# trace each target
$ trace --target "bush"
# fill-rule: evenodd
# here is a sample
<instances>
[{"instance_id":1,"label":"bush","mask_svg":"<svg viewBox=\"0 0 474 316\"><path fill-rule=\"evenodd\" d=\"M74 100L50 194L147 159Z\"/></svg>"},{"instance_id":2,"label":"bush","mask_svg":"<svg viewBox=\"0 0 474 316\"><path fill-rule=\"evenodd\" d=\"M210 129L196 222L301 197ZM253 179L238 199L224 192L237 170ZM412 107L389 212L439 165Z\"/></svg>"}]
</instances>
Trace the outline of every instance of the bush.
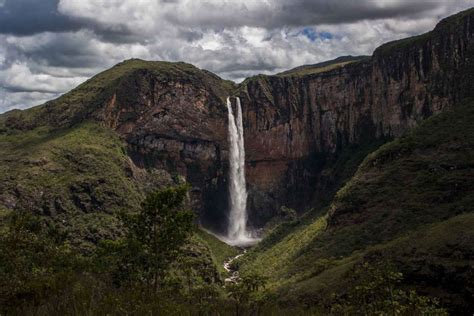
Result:
<instances>
[{"instance_id":1,"label":"bush","mask_svg":"<svg viewBox=\"0 0 474 316\"><path fill-rule=\"evenodd\" d=\"M419 295L415 290L408 290L400 288L400 284L403 278L403 274L395 269L394 265L389 262L382 261L373 263L364 261L348 272L347 277L351 279L350 287L346 293L340 296L334 295L334 300L331 308L331 313L337 314L362 315L448 315L444 309L438 307L438 300Z\"/></svg>"}]
</instances>

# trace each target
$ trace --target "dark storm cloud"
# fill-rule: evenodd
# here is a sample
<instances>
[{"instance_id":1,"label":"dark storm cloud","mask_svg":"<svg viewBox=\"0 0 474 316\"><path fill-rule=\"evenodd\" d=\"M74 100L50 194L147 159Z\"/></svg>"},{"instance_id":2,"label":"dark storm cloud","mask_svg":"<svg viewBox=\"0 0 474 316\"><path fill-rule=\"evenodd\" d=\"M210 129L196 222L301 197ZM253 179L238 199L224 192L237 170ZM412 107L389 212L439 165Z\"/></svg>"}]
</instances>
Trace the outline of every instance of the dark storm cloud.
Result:
<instances>
[{"instance_id":1,"label":"dark storm cloud","mask_svg":"<svg viewBox=\"0 0 474 316\"><path fill-rule=\"evenodd\" d=\"M278 12L279 18L270 23L271 26L276 27L284 25L297 26L324 24L331 24L348 23L363 20L372 20L379 19L416 16L433 9L437 8L442 1L400 1L390 4L390 1L356 0L335 0L331 1L317 0L297 0L286 3L282 2ZM298 14L293 13L298 12Z\"/></svg>"},{"instance_id":2,"label":"dark storm cloud","mask_svg":"<svg viewBox=\"0 0 474 316\"><path fill-rule=\"evenodd\" d=\"M17 36L27 36L47 32L62 33L76 31L82 29L88 29L94 31L103 41L119 43L139 42L141 38L130 30L126 25L120 24L108 25L99 23L93 19L81 18L63 14L58 11L58 6L59 0L6 0L0 8L0 34L5 34Z\"/></svg>"},{"instance_id":3,"label":"dark storm cloud","mask_svg":"<svg viewBox=\"0 0 474 316\"><path fill-rule=\"evenodd\" d=\"M234 60L234 62L230 64L225 65L216 69L215 71L226 73L235 73L233 72L239 73L232 77L237 78L242 77L240 72L248 70L258 69L260 71L272 71L277 68L275 64L264 55L256 54L252 60ZM232 58L236 56L231 52L227 52L228 58Z\"/></svg>"},{"instance_id":4,"label":"dark storm cloud","mask_svg":"<svg viewBox=\"0 0 474 316\"><path fill-rule=\"evenodd\" d=\"M161 8L166 9L164 17L169 23L174 24L178 27L189 26L184 30L180 31L178 35L182 36L184 40L193 41L201 36L199 29L211 28L215 30L221 30L227 27L251 26L269 28L277 28L287 26L302 26L332 23L332 24L353 22L359 20L388 18L417 15L437 7L441 1L427 1L417 2L404 0L393 2L366 0L277 0L269 2L258 2L249 3L237 1L233 3L215 1L197 2L185 2L181 0L159 0ZM64 14L58 11L59 0L6 0L4 4L0 9L0 33L21 36L36 34L43 32L65 32L86 29L92 30L104 41L118 43L127 43L146 41L146 35L135 32L125 21L116 20L113 24L100 22L96 19ZM100 10L100 3L96 5Z\"/></svg>"},{"instance_id":5,"label":"dark storm cloud","mask_svg":"<svg viewBox=\"0 0 474 316\"><path fill-rule=\"evenodd\" d=\"M48 36L42 45L33 46L32 48L17 47L17 54L24 56L27 60L31 60L54 67L80 68L89 67L98 67L104 63L106 56L102 56L95 46L90 36L86 33L77 33L73 34L63 33Z\"/></svg>"},{"instance_id":6,"label":"dark storm cloud","mask_svg":"<svg viewBox=\"0 0 474 316\"><path fill-rule=\"evenodd\" d=\"M54 32L60 32L76 30L81 27L81 23L73 18L60 14L57 10L58 0L7 0L0 9L0 33L5 34L17 35L21 36L34 34L47 31Z\"/></svg>"},{"instance_id":7,"label":"dark storm cloud","mask_svg":"<svg viewBox=\"0 0 474 316\"><path fill-rule=\"evenodd\" d=\"M269 2L242 2L238 1L234 3L222 2L208 2L190 5L193 9L187 10L188 5L184 6L181 1L175 1L172 5L176 6L176 10L171 10L165 15L169 21L176 24L205 28L219 29L223 27L232 27L247 26L262 27L271 29L288 26L300 26L324 24L333 24L348 23L363 20L370 20L402 17L412 17L437 8L444 0L413 1L403 0L395 1L363 0L277 0Z\"/></svg>"}]
</instances>

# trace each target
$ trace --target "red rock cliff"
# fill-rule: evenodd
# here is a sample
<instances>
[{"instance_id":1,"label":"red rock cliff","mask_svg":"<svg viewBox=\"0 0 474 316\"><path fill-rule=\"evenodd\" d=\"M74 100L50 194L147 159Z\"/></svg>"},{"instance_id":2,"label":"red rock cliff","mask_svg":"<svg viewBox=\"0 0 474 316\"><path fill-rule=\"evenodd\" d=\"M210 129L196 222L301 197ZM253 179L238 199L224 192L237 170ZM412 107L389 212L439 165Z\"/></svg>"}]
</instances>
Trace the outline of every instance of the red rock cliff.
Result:
<instances>
[{"instance_id":1,"label":"red rock cliff","mask_svg":"<svg viewBox=\"0 0 474 316\"><path fill-rule=\"evenodd\" d=\"M420 36L386 44L378 48L371 58L346 65L330 71L306 75L258 76L245 81L239 91L244 111L247 158L247 176L250 189L250 204L253 214L260 214L264 218L269 218L275 210L275 206L284 204L301 209L309 208L326 189L330 191L336 188L323 184L321 176L326 166L346 147L359 145L379 139L388 139L399 136L422 120L455 104L464 98L472 96L474 91L474 10L469 10L440 22L434 31Z\"/></svg>"}]
</instances>

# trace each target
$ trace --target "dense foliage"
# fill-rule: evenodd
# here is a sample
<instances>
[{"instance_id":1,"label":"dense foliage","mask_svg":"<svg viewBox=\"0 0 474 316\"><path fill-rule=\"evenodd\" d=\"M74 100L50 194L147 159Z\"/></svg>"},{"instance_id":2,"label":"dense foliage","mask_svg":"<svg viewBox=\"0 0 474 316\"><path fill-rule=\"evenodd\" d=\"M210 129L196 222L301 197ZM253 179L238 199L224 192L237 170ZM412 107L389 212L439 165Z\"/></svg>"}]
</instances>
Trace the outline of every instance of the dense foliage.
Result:
<instances>
[{"instance_id":1,"label":"dense foliage","mask_svg":"<svg viewBox=\"0 0 474 316\"><path fill-rule=\"evenodd\" d=\"M0 240L0 314L38 314L43 315L82 314L106 314L141 313L186 310L192 305L199 310L209 308L210 300L217 302L219 297L226 298L221 292L220 279L208 247L194 232L193 213L185 208L188 186L182 185L148 194L138 213L124 214L122 220L125 237L115 240L103 240L93 252L82 252L69 244L67 234L51 221L23 212L11 213L6 218Z\"/></svg>"},{"instance_id":2,"label":"dense foliage","mask_svg":"<svg viewBox=\"0 0 474 316\"><path fill-rule=\"evenodd\" d=\"M102 241L93 253L86 255L71 247L67 240L67 234L51 222L24 212L9 214L0 242L0 314L62 315L105 314L183 313L226 314L244 315L267 313L288 309L283 305L279 305L264 292L268 279L258 274L245 274L238 278L236 283L228 283L223 287L216 271L206 272L215 262L206 265L195 256L202 256L206 249L186 254L193 242L193 214L184 208L187 188L186 184L152 193L144 200L140 212L123 216L122 221L126 234L122 239ZM443 310L433 307L437 304L413 291L407 292L396 287L402 275L390 269L365 264L351 272L353 283L346 294L334 298L328 307L322 305L311 311L320 313L327 312L353 314L363 311L369 314L374 314L391 311L395 314L403 314L407 311L443 314ZM311 310L302 305L296 308L305 313Z\"/></svg>"},{"instance_id":3,"label":"dense foliage","mask_svg":"<svg viewBox=\"0 0 474 316\"><path fill-rule=\"evenodd\" d=\"M102 243L99 248L99 258L103 263L107 270L111 270L115 281L119 286L122 282L143 283L148 292L157 292L164 279L166 272L180 253L181 248L191 234L193 226L193 212L181 209L186 197L187 186L182 185L177 187L165 189L151 194L147 196L139 213L124 216L123 220L126 231L126 237L117 241L107 241Z\"/></svg>"}]
</instances>

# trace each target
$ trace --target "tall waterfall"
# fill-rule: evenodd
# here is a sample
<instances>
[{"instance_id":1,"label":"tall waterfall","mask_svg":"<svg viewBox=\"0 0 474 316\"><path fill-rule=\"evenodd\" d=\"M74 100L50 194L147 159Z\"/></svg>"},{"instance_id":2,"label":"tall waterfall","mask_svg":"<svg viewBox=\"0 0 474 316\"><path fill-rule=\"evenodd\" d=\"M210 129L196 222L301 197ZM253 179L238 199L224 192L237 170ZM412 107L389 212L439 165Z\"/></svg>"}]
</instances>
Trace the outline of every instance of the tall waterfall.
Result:
<instances>
[{"instance_id":1,"label":"tall waterfall","mask_svg":"<svg viewBox=\"0 0 474 316\"><path fill-rule=\"evenodd\" d=\"M229 177L230 207L228 234L227 239L229 243L236 245L243 245L250 244L257 241L247 229L247 195L245 173L245 153L241 103L237 96L236 103L237 116L235 117L233 112L232 105L229 98L227 98L228 119L229 155Z\"/></svg>"}]
</instances>

